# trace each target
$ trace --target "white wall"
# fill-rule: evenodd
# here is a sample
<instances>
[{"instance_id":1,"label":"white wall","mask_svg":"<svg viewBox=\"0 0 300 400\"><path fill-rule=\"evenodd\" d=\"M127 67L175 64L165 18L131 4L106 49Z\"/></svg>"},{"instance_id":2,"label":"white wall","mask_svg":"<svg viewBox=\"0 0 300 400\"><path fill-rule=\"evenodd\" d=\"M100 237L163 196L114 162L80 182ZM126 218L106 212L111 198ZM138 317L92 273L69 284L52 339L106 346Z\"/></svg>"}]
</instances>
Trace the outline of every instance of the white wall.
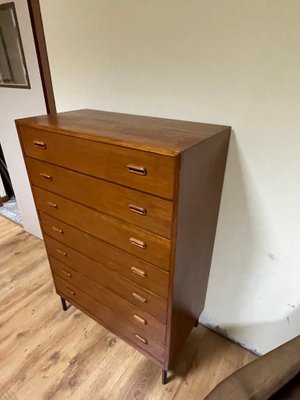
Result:
<instances>
[{"instance_id":1,"label":"white wall","mask_svg":"<svg viewBox=\"0 0 300 400\"><path fill-rule=\"evenodd\" d=\"M38 236L41 236L39 225L27 176L14 122L15 119L34 115L45 114L46 112L39 71L32 33L26 0L15 0L16 10L25 54L31 87L31 89L17 89L0 87L0 140L6 160L24 226L26 230ZM0 0L0 5L8 1Z\"/></svg>"},{"instance_id":2,"label":"white wall","mask_svg":"<svg viewBox=\"0 0 300 400\"><path fill-rule=\"evenodd\" d=\"M56 99L59 111L83 107L233 125L233 130L206 306L201 319L252 349L263 353L300 333L300 265L299 239L300 235L300 172L299 154L300 146L300 2L296 0L172 0L113 0L89 0L84 2L77 0L41 0L41 4Z\"/></svg>"}]
</instances>

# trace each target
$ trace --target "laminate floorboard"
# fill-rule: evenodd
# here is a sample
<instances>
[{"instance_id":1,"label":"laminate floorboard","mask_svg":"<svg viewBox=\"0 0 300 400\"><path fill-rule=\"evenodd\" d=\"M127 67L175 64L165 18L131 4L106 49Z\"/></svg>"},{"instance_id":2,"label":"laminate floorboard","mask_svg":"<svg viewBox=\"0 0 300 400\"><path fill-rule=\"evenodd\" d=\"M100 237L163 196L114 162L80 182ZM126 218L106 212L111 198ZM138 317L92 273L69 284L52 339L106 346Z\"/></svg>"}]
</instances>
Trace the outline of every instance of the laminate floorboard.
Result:
<instances>
[{"instance_id":1,"label":"laminate floorboard","mask_svg":"<svg viewBox=\"0 0 300 400\"><path fill-rule=\"evenodd\" d=\"M55 293L43 241L27 233L20 226L0 216L0 400L62 400L66 399L79 400L127 400L134 399L165 400L174 399L178 400L203 399L220 381L233 372L256 358L253 354L203 327L194 328L178 360L177 367L169 373L169 384L161 386L161 370L149 360L75 308L71 306L66 313L62 311L59 297Z\"/></svg>"}]
</instances>

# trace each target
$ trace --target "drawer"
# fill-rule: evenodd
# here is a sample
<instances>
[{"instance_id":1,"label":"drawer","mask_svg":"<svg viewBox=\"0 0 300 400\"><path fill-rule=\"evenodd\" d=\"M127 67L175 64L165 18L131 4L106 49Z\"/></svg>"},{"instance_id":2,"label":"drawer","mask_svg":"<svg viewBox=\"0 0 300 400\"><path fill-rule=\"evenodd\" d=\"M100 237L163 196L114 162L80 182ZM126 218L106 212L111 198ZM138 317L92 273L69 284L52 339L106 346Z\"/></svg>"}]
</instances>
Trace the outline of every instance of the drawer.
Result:
<instances>
[{"instance_id":1,"label":"drawer","mask_svg":"<svg viewBox=\"0 0 300 400\"><path fill-rule=\"evenodd\" d=\"M79 289L102 304L111 309L117 318L120 317L126 320L127 323L139 328L141 332L154 339L163 346L165 342L166 330L166 326L148 314L135 307L104 287L96 284L70 268L64 267L72 274L73 280L67 280L60 275L56 274L56 269L52 269L52 260L49 261L53 272L54 282L58 278L62 279L66 286L75 289ZM76 296L71 293L65 292L69 294L69 297Z\"/></svg>"},{"instance_id":2,"label":"drawer","mask_svg":"<svg viewBox=\"0 0 300 400\"><path fill-rule=\"evenodd\" d=\"M31 184L35 185L81 203L102 212L136 225L166 238L170 238L173 202L169 201L115 184L63 168L27 157L26 162L28 172Z\"/></svg>"},{"instance_id":3,"label":"drawer","mask_svg":"<svg viewBox=\"0 0 300 400\"><path fill-rule=\"evenodd\" d=\"M141 286L166 298L168 296L169 274L166 272L132 255L82 232L75 228L40 212L40 218L46 243L47 249L52 248L54 252L58 248L65 252L69 251L71 246L80 252L127 278ZM57 253L57 258L64 260L64 256Z\"/></svg>"},{"instance_id":4,"label":"drawer","mask_svg":"<svg viewBox=\"0 0 300 400\"><path fill-rule=\"evenodd\" d=\"M58 165L123 185L147 192L152 193L164 198L173 199L175 168L175 158L161 155L93 141L78 138L27 127L19 127L19 131L25 155L37 159Z\"/></svg>"},{"instance_id":5,"label":"drawer","mask_svg":"<svg viewBox=\"0 0 300 400\"><path fill-rule=\"evenodd\" d=\"M39 188L33 187L33 193L37 209L72 225L98 238L114 245L139 257L167 269L169 265L170 257L170 240L161 237L146 231L131 224L126 223L110 216L105 215L87 207L57 195Z\"/></svg>"},{"instance_id":6,"label":"drawer","mask_svg":"<svg viewBox=\"0 0 300 400\"><path fill-rule=\"evenodd\" d=\"M54 281L57 293L64 298L105 327L114 333L121 336L131 344L133 344L137 347L142 349L163 363L164 360L164 346L150 336L148 334L143 327L129 323L124 316L119 316L110 308L99 302L79 289L73 286L56 276L54 276ZM159 335L157 335L156 339L159 339Z\"/></svg>"},{"instance_id":7,"label":"drawer","mask_svg":"<svg viewBox=\"0 0 300 400\"><path fill-rule=\"evenodd\" d=\"M163 323L166 323L167 309L167 300L137 285L93 260L69 248L60 246L55 248L49 247L47 241L47 237L45 241L51 263L52 270L66 280L72 282L77 286L81 282L76 280L80 274L96 283L101 285L112 291L140 309L152 315ZM57 255L64 258L63 263L56 259ZM78 272L79 274L70 273L70 268Z\"/></svg>"}]
</instances>

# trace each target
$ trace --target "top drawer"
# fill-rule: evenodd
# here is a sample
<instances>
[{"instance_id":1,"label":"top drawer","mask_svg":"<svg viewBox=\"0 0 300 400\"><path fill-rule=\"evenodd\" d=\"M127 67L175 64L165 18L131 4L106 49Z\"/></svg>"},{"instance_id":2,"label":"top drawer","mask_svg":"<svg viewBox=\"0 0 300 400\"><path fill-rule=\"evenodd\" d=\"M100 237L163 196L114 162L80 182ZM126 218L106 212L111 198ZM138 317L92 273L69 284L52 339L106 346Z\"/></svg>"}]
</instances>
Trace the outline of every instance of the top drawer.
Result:
<instances>
[{"instance_id":1,"label":"top drawer","mask_svg":"<svg viewBox=\"0 0 300 400\"><path fill-rule=\"evenodd\" d=\"M175 168L175 158L161 155L93 141L63 135L27 127L19 127L20 138L26 155L35 158L88 174L147 192L152 193L167 199L173 199L173 195Z\"/></svg>"}]
</instances>

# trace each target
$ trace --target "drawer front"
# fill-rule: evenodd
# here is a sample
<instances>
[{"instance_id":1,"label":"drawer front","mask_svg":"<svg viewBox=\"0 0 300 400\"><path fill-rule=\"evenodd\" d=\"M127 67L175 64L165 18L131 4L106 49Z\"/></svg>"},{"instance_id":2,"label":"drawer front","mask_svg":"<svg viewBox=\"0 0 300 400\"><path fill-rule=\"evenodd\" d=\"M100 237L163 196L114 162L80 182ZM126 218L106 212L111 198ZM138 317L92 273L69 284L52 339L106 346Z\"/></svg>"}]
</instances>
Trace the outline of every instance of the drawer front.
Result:
<instances>
[{"instance_id":1,"label":"drawer front","mask_svg":"<svg viewBox=\"0 0 300 400\"><path fill-rule=\"evenodd\" d=\"M170 241L166 239L141 229L137 227L101 213L57 195L39 188L33 186L33 193L37 209L72 225L98 238L114 245L154 264L167 269L169 265L170 253Z\"/></svg>"},{"instance_id":2,"label":"drawer front","mask_svg":"<svg viewBox=\"0 0 300 400\"><path fill-rule=\"evenodd\" d=\"M94 260L129 279L141 286L166 298L168 297L169 274L166 272L132 255L80 231L75 228L40 212L40 217L47 247L51 247L54 251L58 248L67 253L67 247L72 247ZM64 256L57 253L57 257L63 262Z\"/></svg>"},{"instance_id":3,"label":"drawer front","mask_svg":"<svg viewBox=\"0 0 300 400\"><path fill-rule=\"evenodd\" d=\"M93 260L69 248L63 248L60 246L54 249L48 243L45 236L45 242L51 262L52 270L66 280L71 282L78 277L77 273L74 279L74 274L70 273L69 269L71 268L96 283L104 286L140 309L152 315L163 323L166 323L167 311L167 300L137 285ZM63 263L56 259L57 255L64 259Z\"/></svg>"},{"instance_id":4,"label":"drawer front","mask_svg":"<svg viewBox=\"0 0 300 400\"><path fill-rule=\"evenodd\" d=\"M136 307L128 303L115 294L104 287L96 284L70 268L64 267L72 274L73 280L66 279L60 275L56 274L57 264L56 269L52 269L54 281L58 278L62 279L65 283L65 285L69 286L74 289L79 289L102 304L111 309L117 318L120 317L126 320L127 323L139 328L141 332L155 340L163 346L165 342L166 330L166 326L148 314L140 310ZM70 291L69 296L75 296ZM51 269L52 267L52 260L50 260Z\"/></svg>"},{"instance_id":5,"label":"drawer front","mask_svg":"<svg viewBox=\"0 0 300 400\"><path fill-rule=\"evenodd\" d=\"M173 198L174 179L175 171L175 158L137 150L92 141L27 127L20 127L19 132L26 157L27 156L58 165L74 170L150 193L169 199Z\"/></svg>"},{"instance_id":6,"label":"drawer front","mask_svg":"<svg viewBox=\"0 0 300 400\"><path fill-rule=\"evenodd\" d=\"M170 238L172 213L173 203L169 201L115 184L95 178L47 163L26 157L26 163L31 184L35 185L88 206L102 212L126 221L167 238Z\"/></svg>"},{"instance_id":7,"label":"drawer front","mask_svg":"<svg viewBox=\"0 0 300 400\"><path fill-rule=\"evenodd\" d=\"M161 362L164 362L164 346L147 334L144 329L140 326L129 323L124 316L118 316L111 308L104 305L74 286L54 275L54 281L57 293L101 324L114 333L118 334L128 340L130 344L145 351Z\"/></svg>"}]
</instances>

